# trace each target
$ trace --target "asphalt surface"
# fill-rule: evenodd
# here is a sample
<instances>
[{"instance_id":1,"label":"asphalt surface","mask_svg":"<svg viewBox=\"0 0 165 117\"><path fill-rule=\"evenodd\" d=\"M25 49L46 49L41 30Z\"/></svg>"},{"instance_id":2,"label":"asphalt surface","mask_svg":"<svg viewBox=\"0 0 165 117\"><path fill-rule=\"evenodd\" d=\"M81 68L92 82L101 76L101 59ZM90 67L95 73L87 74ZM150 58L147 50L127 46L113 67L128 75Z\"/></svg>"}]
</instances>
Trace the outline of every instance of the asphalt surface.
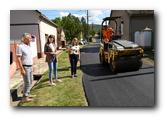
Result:
<instances>
[{"instance_id":1,"label":"asphalt surface","mask_svg":"<svg viewBox=\"0 0 165 117\"><path fill-rule=\"evenodd\" d=\"M82 49L81 50L81 68L83 72L83 83L85 92L89 106L97 107L149 107L154 106L155 102L155 89L154 84L155 86L154 73L154 66L152 65L143 64L142 68L140 70L136 71L120 71L120 72L116 74L112 74L109 69L109 68L100 64L99 59L98 53L99 49L99 44L93 44L87 46Z\"/></svg>"}]
</instances>

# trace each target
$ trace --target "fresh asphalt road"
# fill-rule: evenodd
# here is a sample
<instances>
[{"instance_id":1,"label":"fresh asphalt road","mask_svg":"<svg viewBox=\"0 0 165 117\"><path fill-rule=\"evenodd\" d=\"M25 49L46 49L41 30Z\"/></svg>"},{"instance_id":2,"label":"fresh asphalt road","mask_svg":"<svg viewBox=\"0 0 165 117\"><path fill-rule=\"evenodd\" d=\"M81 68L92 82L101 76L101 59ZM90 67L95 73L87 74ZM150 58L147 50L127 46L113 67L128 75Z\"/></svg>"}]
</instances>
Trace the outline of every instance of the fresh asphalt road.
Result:
<instances>
[{"instance_id":1,"label":"fresh asphalt road","mask_svg":"<svg viewBox=\"0 0 165 117\"><path fill-rule=\"evenodd\" d=\"M106 106L113 107L125 107L129 106L134 107L145 106L154 106L155 101L154 74L154 66L145 64L144 63L141 69L137 71L133 71L121 72L116 74L112 74L109 69L109 68L100 64L99 59L98 53L99 49L99 44L91 44L81 49L81 68L83 72L83 80L84 88L87 99L89 106L93 106L95 107L99 106L108 107Z\"/></svg>"}]
</instances>

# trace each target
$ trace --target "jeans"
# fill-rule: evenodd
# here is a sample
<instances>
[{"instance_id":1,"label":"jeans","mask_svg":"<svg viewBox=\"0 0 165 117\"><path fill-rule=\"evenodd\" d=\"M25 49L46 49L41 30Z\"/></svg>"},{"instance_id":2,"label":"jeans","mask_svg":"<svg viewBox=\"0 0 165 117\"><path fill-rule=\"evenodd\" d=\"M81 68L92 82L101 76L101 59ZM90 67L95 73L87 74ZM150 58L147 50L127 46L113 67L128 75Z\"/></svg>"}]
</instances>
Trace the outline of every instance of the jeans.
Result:
<instances>
[{"instance_id":1,"label":"jeans","mask_svg":"<svg viewBox=\"0 0 165 117\"><path fill-rule=\"evenodd\" d=\"M23 93L23 97L28 97L28 95L29 95L32 84L33 79L32 68L33 67L24 67L24 69L26 73L23 77L24 83Z\"/></svg>"},{"instance_id":2,"label":"jeans","mask_svg":"<svg viewBox=\"0 0 165 117\"><path fill-rule=\"evenodd\" d=\"M52 81L53 78L52 77L54 71L54 76L56 80L57 78L57 62L55 58L54 58L48 62L49 72L49 81Z\"/></svg>"},{"instance_id":3,"label":"jeans","mask_svg":"<svg viewBox=\"0 0 165 117\"><path fill-rule=\"evenodd\" d=\"M74 54L70 54L70 58L71 70L71 75L77 74L76 73L77 69L78 55Z\"/></svg>"}]
</instances>

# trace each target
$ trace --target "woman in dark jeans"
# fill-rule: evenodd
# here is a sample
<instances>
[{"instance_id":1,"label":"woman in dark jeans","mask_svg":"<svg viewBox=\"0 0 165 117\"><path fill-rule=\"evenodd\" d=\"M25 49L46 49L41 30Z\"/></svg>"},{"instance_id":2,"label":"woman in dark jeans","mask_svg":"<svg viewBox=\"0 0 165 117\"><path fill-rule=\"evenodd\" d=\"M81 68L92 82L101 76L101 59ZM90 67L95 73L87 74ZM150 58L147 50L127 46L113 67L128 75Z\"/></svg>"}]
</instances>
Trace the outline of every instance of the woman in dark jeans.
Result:
<instances>
[{"instance_id":1,"label":"woman in dark jeans","mask_svg":"<svg viewBox=\"0 0 165 117\"><path fill-rule=\"evenodd\" d=\"M49 71L49 79L50 85L56 85L55 83L56 81L61 82L61 80L57 78L57 62L56 51L57 45L55 45L55 39L53 35L50 35L48 38L44 48L44 52L46 55L46 62L48 63ZM54 71L54 80L52 77Z\"/></svg>"},{"instance_id":2,"label":"woman in dark jeans","mask_svg":"<svg viewBox=\"0 0 165 117\"><path fill-rule=\"evenodd\" d=\"M77 73L76 75L77 69L77 63L80 59L80 47L79 47L77 38L74 38L72 41L71 45L69 49L69 58L71 66L71 76L72 78L77 77Z\"/></svg>"}]
</instances>

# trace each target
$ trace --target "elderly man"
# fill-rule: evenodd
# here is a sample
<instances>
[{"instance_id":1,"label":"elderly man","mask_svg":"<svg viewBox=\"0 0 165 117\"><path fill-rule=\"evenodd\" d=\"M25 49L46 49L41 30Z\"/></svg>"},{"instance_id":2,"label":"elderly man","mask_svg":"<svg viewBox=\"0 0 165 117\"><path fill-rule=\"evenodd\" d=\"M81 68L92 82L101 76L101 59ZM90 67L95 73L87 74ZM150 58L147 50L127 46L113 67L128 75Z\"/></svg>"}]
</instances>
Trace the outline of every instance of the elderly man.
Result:
<instances>
[{"instance_id":1,"label":"elderly man","mask_svg":"<svg viewBox=\"0 0 165 117\"><path fill-rule=\"evenodd\" d=\"M30 45L31 40L32 42L31 34L27 33L24 33L22 37L22 42L18 47L16 53L18 59L18 63L20 68L21 73L23 77L24 84L23 95L22 102L27 102L32 101L32 97L35 97L31 95L31 97L29 93L30 93L30 89L32 84L33 79L32 68L33 62L32 51Z\"/></svg>"}]
</instances>

